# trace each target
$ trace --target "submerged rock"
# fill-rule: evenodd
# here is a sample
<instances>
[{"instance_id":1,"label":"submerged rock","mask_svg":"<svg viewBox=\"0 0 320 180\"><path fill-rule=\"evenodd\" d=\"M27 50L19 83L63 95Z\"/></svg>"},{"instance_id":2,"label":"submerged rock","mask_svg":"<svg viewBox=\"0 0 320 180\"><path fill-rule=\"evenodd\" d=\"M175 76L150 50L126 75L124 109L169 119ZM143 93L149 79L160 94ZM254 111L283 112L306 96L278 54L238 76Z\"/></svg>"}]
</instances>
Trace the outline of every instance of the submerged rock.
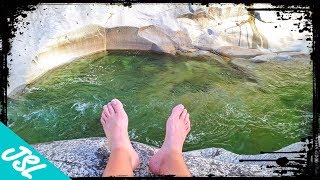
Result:
<instances>
[{"instance_id":1,"label":"submerged rock","mask_svg":"<svg viewBox=\"0 0 320 180\"><path fill-rule=\"evenodd\" d=\"M240 58L249 58L264 54L265 53L257 49L252 49L244 48L237 46L223 46L215 50L218 53L222 55L227 57Z\"/></svg>"},{"instance_id":2,"label":"submerged rock","mask_svg":"<svg viewBox=\"0 0 320 180\"><path fill-rule=\"evenodd\" d=\"M267 62L272 60L281 61L285 61L300 58L307 58L307 55L303 53L297 52L285 52L281 53L274 53L261 55L254 57L250 59L251 61L256 63Z\"/></svg>"},{"instance_id":3,"label":"submerged rock","mask_svg":"<svg viewBox=\"0 0 320 180\"><path fill-rule=\"evenodd\" d=\"M92 177L101 176L106 165L110 154L110 150L107 145L108 141L105 137L96 137L94 138L89 138L59 141L50 142L50 143L35 144L32 146L36 149L57 167L70 177ZM206 148L208 149L197 150L183 153L184 158L190 171L193 176L278 176L272 168L268 168L267 165L276 165L275 162L269 161L258 161L252 162L248 161L240 162L239 159L275 159L285 156L281 154L243 155L235 154L220 148ZM140 164L134 172L134 175L142 177L149 176L154 176L149 170L148 165L150 158L157 152L158 148L136 142L132 142L134 148L137 152L140 158ZM278 151L300 151L303 147L303 143L296 143ZM294 158L297 154L285 154L289 158ZM292 175L289 171L286 175Z\"/></svg>"},{"instance_id":4,"label":"submerged rock","mask_svg":"<svg viewBox=\"0 0 320 180\"><path fill-rule=\"evenodd\" d=\"M273 53L274 54L260 55L250 59L251 61L256 63L267 62L271 60L290 60L291 58L290 56L282 55L280 55Z\"/></svg>"}]
</instances>

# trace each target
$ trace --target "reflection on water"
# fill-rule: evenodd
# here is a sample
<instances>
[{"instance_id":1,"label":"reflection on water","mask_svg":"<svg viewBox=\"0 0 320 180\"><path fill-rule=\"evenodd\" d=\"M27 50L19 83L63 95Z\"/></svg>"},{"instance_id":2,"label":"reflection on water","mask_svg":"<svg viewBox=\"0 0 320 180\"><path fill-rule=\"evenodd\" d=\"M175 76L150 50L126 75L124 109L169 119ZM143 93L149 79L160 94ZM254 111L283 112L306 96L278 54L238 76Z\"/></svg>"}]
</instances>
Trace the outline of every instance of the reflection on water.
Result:
<instances>
[{"instance_id":1,"label":"reflection on water","mask_svg":"<svg viewBox=\"0 0 320 180\"><path fill-rule=\"evenodd\" d=\"M98 58L94 56L77 61L50 72L34 83L28 86L24 93L15 100L11 99L8 106L8 115L10 127L18 134L30 143L98 136L104 136L100 121L102 106L113 98L117 98L122 101L129 117L129 135L132 140L157 146L161 146L165 133L165 122L175 104L182 103L188 109L191 118L192 130L186 140L184 151L212 147L221 147L236 153L247 154L255 154L261 151L272 151L297 141L308 133L311 119L312 99L312 80L311 65L307 63L302 64L290 62L255 64L251 72L257 80L249 79L240 71L222 65L214 61L199 61L184 57L179 57L132 51L111 52L106 56Z\"/></svg>"}]
</instances>

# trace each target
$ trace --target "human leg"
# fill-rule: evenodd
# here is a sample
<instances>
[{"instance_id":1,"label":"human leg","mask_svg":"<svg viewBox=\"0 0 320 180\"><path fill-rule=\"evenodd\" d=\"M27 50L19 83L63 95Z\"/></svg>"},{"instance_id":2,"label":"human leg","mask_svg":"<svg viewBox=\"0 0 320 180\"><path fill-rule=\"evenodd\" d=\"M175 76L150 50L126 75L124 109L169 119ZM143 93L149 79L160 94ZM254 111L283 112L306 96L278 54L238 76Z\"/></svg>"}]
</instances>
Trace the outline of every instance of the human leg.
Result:
<instances>
[{"instance_id":1,"label":"human leg","mask_svg":"<svg viewBox=\"0 0 320 180\"><path fill-rule=\"evenodd\" d=\"M133 176L133 170L137 167L139 163L139 159L138 155L131 145L128 134L128 117L125 111L121 102L117 99L113 99L113 100L103 107L102 115L100 120L110 145L111 153L106 167L103 173L103 176Z\"/></svg>"},{"instance_id":2,"label":"human leg","mask_svg":"<svg viewBox=\"0 0 320 180\"><path fill-rule=\"evenodd\" d=\"M187 176L191 176L191 175L185 163L183 158L182 153L183 144L187 135L190 131L190 123L189 114L185 108L181 104L174 107L170 116L167 121L166 126L166 131L165 140L162 146L158 151L150 160L149 167L152 172L157 175L166 175Z\"/></svg>"}]
</instances>

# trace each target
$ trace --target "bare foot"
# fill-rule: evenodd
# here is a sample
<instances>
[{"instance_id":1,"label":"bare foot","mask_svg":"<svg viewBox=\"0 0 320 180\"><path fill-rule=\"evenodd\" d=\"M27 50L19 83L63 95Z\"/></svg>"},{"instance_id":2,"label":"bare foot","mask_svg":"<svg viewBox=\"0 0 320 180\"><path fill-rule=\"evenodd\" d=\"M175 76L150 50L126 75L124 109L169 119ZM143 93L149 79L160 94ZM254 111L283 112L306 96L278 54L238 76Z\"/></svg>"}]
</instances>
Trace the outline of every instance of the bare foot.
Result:
<instances>
[{"instance_id":1,"label":"bare foot","mask_svg":"<svg viewBox=\"0 0 320 180\"><path fill-rule=\"evenodd\" d=\"M190 131L190 123L189 114L182 104L179 104L172 109L172 113L168 119L166 125L166 133L164 142L162 146L154 156L150 159L149 166L151 172L157 175L162 174L162 168L161 166L169 154L178 154L182 156L182 152L183 144L187 135Z\"/></svg>"},{"instance_id":2,"label":"bare foot","mask_svg":"<svg viewBox=\"0 0 320 180\"><path fill-rule=\"evenodd\" d=\"M103 110L101 118L101 122L105 133L108 139L110 146L111 152L117 149L123 149L128 151L129 152L133 170L138 166L139 162L139 157L135 150L133 148L128 135L128 117L124 109L122 104L119 100L115 99L114 99L106 105L103 106Z\"/></svg>"}]
</instances>

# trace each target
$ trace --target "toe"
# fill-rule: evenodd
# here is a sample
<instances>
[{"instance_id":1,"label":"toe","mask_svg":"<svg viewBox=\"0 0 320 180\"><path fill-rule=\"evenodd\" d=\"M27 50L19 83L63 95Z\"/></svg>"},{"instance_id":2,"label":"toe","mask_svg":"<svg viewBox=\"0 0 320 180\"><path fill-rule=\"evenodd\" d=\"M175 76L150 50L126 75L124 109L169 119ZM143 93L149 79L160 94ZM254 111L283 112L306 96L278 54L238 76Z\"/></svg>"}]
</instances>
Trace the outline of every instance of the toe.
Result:
<instances>
[{"instance_id":1,"label":"toe","mask_svg":"<svg viewBox=\"0 0 320 180\"><path fill-rule=\"evenodd\" d=\"M187 113L184 119L185 124L188 124L186 123L190 122L190 115L191 114Z\"/></svg>"},{"instance_id":2,"label":"toe","mask_svg":"<svg viewBox=\"0 0 320 180\"><path fill-rule=\"evenodd\" d=\"M190 121L188 120L185 125L186 130L189 129L190 129Z\"/></svg>"},{"instance_id":3,"label":"toe","mask_svg":"<svg viewBox=\"0 0 320 180\"><path fill-rule=\"evenodd\" d=\"M180 116L180 119L184 121L186 117L187 113L187 111L188 110L184 109Z\"/></svg>"},{"instance_id":4,"label":"toe","mask_svg":"<svg viewBox=\"0 0 320 180\"><path fill-rule=\"evenodd\" d=\"M109 112L111 116L115 113L114 109L111 104L112 103L108 103L107 105Z\"/></svg>"},{"instance_id":5,"label":"toe","mask_svg":"<svg viewBox=\"0 0 320 180\"><path fill-rule=\"evenodd\" d=\"M186 127L186 137L187 135L190 131L191 130L189 126L187 129Z\"/></svg>"},{"instance_id":6,"label":"toe","mask_svg":"<svg viewBox=\"0 0 320 180\"><path fill-rule=\"evenodd\" d=\"M181 104L180 104L176 106L172 109L172 116L177 117L179 117L183 111L184 110L184 106Z\"/></svg>"},{"instance_id":7,"label":"toe","mask_svg":"<svg viewBox=\"0 0 320 180\"><path fill-rule=\"evenodd\" d=\"M119 113L123 111L124 111L123 106L123 104L117 99L113 99L111 102L111 104L115 112L115 113Z\"/></svg>"},{"instance_id":8,"label":"toe","mask_svg":"<svg viewBox=\"0 0 320 180\"><path fill-rule=\"evenodd\" d=\"M106 117L110 117L110 113L106 104L105 106L104 104L103 109L103 113Z\"/></svg>"},{"instance_id":9,"label":"toe","mask_svg":"<svg viewBox=\"0 0 320 180\"><path fill-rule=\"evenodd\" d=\"M186 126L186 127L190 124L190 120L186 120L184 121Z\"/></svg>"},{"instance_id":10,"label":"toe","mask_svg":"<svg viewBox=\"0 0 320 180\"><path fill-rule=\"evenodd\" d=\"M102 113L100 121L103 126L104 126L106 122L106 118L107 119L105 114L103 113Z\"/></svg>"},{"instance_id":11,"label":"toe","mask_svg":"<svg viewBox=\"0 0 320 180\"><path fill-rule=\"evenodd\" d=\"M105 121L107 120L107 117L105 113L102 113L101 118L102 119Z\"/></svg>"},{"instance_id":12,"label":"toe","mask_svg":"<svg viewBox=\"0 0 320 180\"><path fill-rule=\"evenodd\" d=\"M103 111L101 115L100 121L103 126L106 124L107 116L106 114L110 113L108 112L108 108L104 106L103 109Z\"/></svg>"},{"instance_id":13,"label":"toe","mask_svg":"<svg viewBox=\"0 0 320 180\"><path fill-rule=\"evenodd\" d=\"M190 131L191 127L191 125L189 117L190 117L189 113L187 113L185 120L186 129L187 133Z\"/></svg>"}]
</instances>

